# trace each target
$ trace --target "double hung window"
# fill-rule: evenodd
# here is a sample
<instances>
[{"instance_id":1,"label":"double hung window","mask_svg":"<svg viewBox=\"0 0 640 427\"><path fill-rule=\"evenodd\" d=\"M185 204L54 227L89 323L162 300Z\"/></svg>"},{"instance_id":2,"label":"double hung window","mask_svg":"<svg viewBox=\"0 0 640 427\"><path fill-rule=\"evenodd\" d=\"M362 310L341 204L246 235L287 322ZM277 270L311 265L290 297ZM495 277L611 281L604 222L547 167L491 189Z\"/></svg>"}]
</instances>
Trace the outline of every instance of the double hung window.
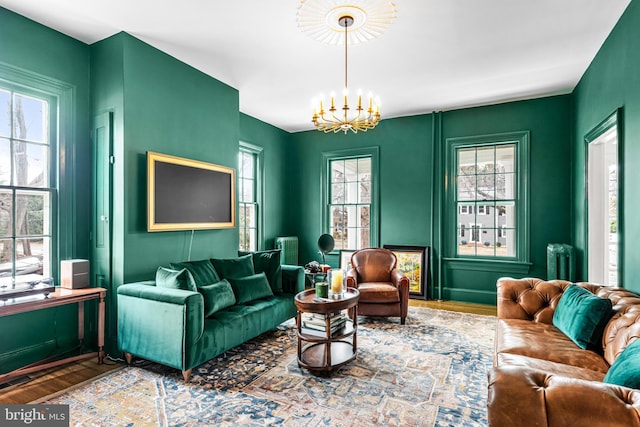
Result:
<instances>
[{"instance_id":1,"label":"double hung window","mask_svg":"<svg viewBox=\"0 0 640 427\"><path fill-rule=\"evenodd\" d=\"M448 140L450 164L449 169L454 177L454 185L450 188L449 198L455 207L457 228L456 232L455 256L460 257L504 258L519 261L527 261L528 255L528 193L525 186L527 173L528 143L528 132L453 139Z\"/></svg>"},{"instance_id":2,"label":"double hung window","mask_svg":"<svg viewBox=\"0 0 640 427\"><path fill-rule=\"evenodd\" d=\"M238 177L239 207L239 250L244 251L257 251L259 247L260 209L259 203L261 198L260 194L259 175L258 171L261 166L259 160L259 151L251 148L245 144L241 144L239 155Z\"/></svg>"},{"instance_id":3,"label":"double hung window","mask_svg":"<svg viewBox=\"0 0 640 427\"><path fill-rule=\"evenodd\" d=\"M244 251L258 251L264 247L263 240L263 216L262 212L263 198L263 148L241 141L239 145L238 170L238 174L239 238L239 250Z\"/></svg>"},{"instance_id":4,"label":"double hung window","mask_svg":"<svg viewBox=\"0 0 640 427\"><path fill-rule=\"evenodd\" d=\"M334 237L336 250L355 250L377 246L378 240L376 197L377 179L377 149L371 149L362 151L357 150L337 153L325 154L325 169L323 182L325 187L324 193L326 197L325 228Z\"/></svg>"},{"instance_id":5,"label":"double hung window","mask_svg":"<svg viewBox=\"0 0 640 427\"><path fill-rule=\"evenodd\" d=\"M9 85L0 84L0 286L6 286L14 282L35 282L52 276L52 229L55 195L56 190L53 186L52 164L56 120L55 102L53 98L34 94L22 88L15 88Z\"/></svg>"}]
</instances>

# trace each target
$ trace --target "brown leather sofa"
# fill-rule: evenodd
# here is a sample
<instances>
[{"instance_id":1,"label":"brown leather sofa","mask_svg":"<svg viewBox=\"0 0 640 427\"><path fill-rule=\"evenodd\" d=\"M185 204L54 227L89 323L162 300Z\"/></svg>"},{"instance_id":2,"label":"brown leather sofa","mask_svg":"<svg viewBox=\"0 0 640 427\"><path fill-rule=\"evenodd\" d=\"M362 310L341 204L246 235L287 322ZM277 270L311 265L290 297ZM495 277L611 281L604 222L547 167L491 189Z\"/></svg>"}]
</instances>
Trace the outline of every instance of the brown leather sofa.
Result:
<instances>
[{"instance_id":1,"label":"brown leather sofa","mask_svg":"<svg viewBox=\"0 0 640 427\"><path fill-rule=\"evenodd\" d=\"M612 301L614 315L605 326L601 349L582 350L552 324L554 311L562 294L571 282L558 280L547 281L531 278L519 279L503 278L497 281L497 308L498 318L496 327L494 364L488 378L488 422L491 427L514 426L586 426L591 427L640 426L640 390L632 389L602 382L609 367L628 344L640 335L640 296L627 290L586 283L577 284L598 296Z\"/></svg>"},{"instance_id":2,"label":"brown leather sofa","mask_svg":"<svg viewBox=\"0 0 640 427\"><path fill-rule=\"evenodd\" d=\"M358 314L368 316L396 316L400 317L400 321L404 326L408 311L409 280L400 270L396 269L397 259L394 253L387 249L381 248L368 248L354 252L351 257L351 268L347 273L347 286L357 288L360 293L358 307Z\"/></svg>"}]
</instances>

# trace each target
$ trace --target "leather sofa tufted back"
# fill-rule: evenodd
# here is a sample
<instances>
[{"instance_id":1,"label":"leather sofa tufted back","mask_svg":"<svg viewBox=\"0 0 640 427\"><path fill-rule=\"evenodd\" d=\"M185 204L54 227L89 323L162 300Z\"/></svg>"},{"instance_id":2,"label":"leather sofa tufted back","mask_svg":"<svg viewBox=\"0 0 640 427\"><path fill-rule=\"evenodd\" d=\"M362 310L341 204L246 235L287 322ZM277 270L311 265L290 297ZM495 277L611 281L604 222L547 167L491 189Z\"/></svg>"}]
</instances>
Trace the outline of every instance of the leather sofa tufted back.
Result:
<instances>
[{"instance_id":1,"label":"leather sofa tufted back","mask_svg":"<svg viewBox=\"0 0 640 427\"><path fill-rule=\"evenodd\" d=\"M560 280L545 281L533 278L516 279L508 278L500 278L497 283L497 308L498 318L507 318L528 320L552 324L554 311L562 294L571 282ZM640 295L624 289L604 286L590 283L581 282L576 284L603 298L609 298L612 302L614 314L606 326L603 334L602 347L604 358L611 365L631 341L640 336Z\"/></svg>"}]
</instances>

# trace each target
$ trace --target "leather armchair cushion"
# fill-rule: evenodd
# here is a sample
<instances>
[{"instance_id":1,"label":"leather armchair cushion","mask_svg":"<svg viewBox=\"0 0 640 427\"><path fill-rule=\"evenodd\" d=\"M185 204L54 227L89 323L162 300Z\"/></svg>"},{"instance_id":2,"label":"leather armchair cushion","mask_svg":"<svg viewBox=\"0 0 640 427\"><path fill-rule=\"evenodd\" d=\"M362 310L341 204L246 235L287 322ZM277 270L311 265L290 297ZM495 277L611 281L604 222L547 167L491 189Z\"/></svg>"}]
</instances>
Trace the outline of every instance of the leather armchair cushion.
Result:
<instances>
[{"instance_id":1,"label":"leather armchair cushion","mask_svg":"<svg viewBox=\"0 0 640 427\"><path fill-rule=\"evenodd\" d=\"M400 301L399 292L395 286L389 282L367 282L358 284L358 289L360 293L359 302L362 303L395 303Z\"/></svg>"},{"instance_id":2,"label":"leather armchair cushion","mask_svg":"<svg viewBox=\"0 0 640 427\"><path fill-rule=\"evenodd\" d=\"M593 351L580 349L574 342L558 329L552 325L544 323L537 323L526 320L514 319L499 319L496 326L496 353L508 353L526 356L593 370L605 374L609 368L608 364L600 355Z\"/></svg>"}]
</instances>

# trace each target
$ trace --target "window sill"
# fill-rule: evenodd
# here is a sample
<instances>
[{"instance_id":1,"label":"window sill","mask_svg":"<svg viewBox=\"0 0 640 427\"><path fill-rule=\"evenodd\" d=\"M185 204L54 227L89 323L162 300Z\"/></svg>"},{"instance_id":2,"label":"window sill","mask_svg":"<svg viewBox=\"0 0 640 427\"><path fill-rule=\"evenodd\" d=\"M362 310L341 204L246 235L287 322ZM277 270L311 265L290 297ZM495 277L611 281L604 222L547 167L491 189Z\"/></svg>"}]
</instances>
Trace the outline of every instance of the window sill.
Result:
<instances>
[{"instance_id":1,"label":"window sill","mask_svg":"<svg viewBox=\"0 0 640 427\"><path fill-rule=\"evenodd\" d=\"M477 259L455 258L443 258L443 262L447 264L447 269L458 270L483 271L507 273L512 274L520 274L524 275L529 273L530 268L533 264L530 262L504 260L494 259Z\"/></svg>"}]
</instances>

